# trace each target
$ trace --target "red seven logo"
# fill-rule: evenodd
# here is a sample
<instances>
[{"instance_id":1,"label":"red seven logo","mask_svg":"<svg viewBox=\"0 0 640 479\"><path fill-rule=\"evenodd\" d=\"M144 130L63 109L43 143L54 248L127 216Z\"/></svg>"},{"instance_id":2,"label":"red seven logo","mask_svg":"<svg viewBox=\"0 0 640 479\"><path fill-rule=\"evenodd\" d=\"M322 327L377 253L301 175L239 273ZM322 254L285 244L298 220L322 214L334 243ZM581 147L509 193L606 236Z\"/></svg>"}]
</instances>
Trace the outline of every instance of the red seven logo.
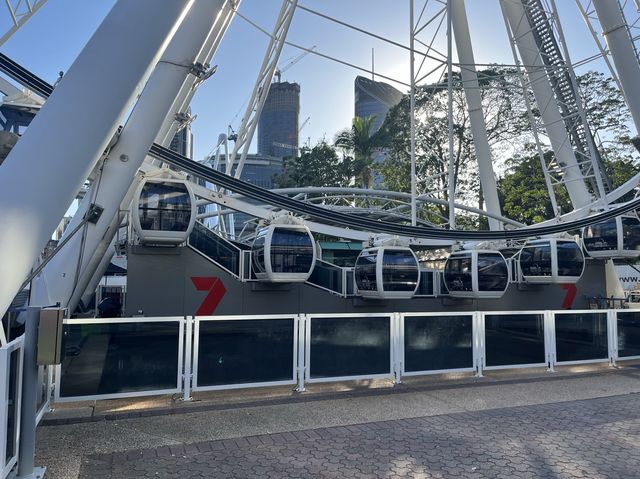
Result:
<instances>
[{"instance_id":1,"label":"red seven logo","mask_svg":"<svg viewBox=\"0 0 640 479\"><path fill-rule=\"evenodd\" d=\"M201 316L209 316L213 314L222 299L226 293L226 289L220 279L216 277L190 277L197 291L207 291L209 292L194 315Z\"/></svg>"},{"instance_id":2,"label":"red seven logo","mask_svg":"<svg viewBox=\"0 0 640 479\"><path fill-rule=\"evenodd\" d=\"M564 300L562 304L562 309L572 309L573 303L575 299L577 292L577 288L575 284L560 284L560 288L565 289L566 293Z\"/></svg>"}]
</instances>

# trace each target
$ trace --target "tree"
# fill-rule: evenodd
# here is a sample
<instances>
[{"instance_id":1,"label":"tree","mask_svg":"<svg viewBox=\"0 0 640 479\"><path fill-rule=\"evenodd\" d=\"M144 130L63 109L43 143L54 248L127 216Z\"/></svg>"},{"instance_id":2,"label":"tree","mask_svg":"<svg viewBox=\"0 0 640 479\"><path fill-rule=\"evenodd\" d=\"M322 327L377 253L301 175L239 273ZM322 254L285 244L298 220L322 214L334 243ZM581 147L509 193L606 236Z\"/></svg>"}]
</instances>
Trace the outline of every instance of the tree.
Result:
<instances>
[{"instance_id":1,"label":"tree","mask_svg":"<svg viewBox=\"0 0 640 479\"><path fill-rule=\"evenodd\" d=\"M343 131L338 133L335 141L335 145L344 150L353 154L353 170L354 176L360 180L361 187L366 188L370 188L373 180L372 167L374 160L373 155L376 149L380 146L379 135L373 131L373 124L375 120L375 114L367 117L357 117L353 118L352 127Z\"/></svg>"},{"instance_id":2,"label":"tree","mask_svg":"<svg viewBox=\"0 0 640 479\"><path fill-rule=\"evenodd\" d=\"M283 173L275 176L274 181L280 188L315 186L319 187L326 186L332 186L341 187L350 185L352 174L352 160L348 157L340 158L334 148L323 140L318 143L310 150L304 150L300 156L285 158L283 166Z\"/></svg>"}]
</instances>

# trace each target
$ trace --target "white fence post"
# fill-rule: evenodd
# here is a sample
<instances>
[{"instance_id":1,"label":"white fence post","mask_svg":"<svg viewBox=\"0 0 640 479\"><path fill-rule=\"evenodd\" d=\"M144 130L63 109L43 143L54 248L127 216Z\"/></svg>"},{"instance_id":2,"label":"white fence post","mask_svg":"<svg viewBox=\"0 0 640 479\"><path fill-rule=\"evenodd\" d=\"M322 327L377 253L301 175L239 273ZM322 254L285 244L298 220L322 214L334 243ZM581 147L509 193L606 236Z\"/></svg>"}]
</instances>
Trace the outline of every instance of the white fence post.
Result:
<instances>
[{"instance_id":1,"label":"white fence post","mask_svg":"<svg viewBox=\"0 0 640 479\"><path fill-rule=\"evenodd\" d=\"M305 382L306 350L306 336L307 320L305 314L300 314L296 320L298 324L297 335L295 339L297 342L297 359L296 357L297 365L297 386L295 390L298 392L305 392L305 387L304 380Z\"/></svg>"},{"instance_id":2,"label":"white fence post","mask_svg":"<svg viewBox=\"0 0 640 479\"><path fill-rule=\"evenodd\" d=\"M402 365L404 354L403 327L403 321L401 313L393 313L391 317L392 326L391 330L392 332L391 343L393 350L393 360L394 382L396 384L401 384Z\"/></svg>"},{"instance_id":3,"label":"white fence post","mask_svg":"<svg viewBox=\"0 0 640 479\"><path fill-rule=\"evenodd\" d=\"M547 372L555 372L556 353L555 332L555 316L553 311L548 310L544 312L545 354L547 365Z\"/></svg>"},{"instance_id":4,"label":"white fence post","mask_svg":"<svg viewBox=\"0 0 640 479\"><path fill-rule=\"evenodd\" d=\"M607 310L608 330L609 357L610 361L610 365L613 367L617 367L618 351L618 345L617 310L609 309L611 310Z\"/></svg>"},{"instance_id":5,"label":"white fence post","mask_svg":"<svg viewBox=\"0 0 640 479\"><path fill-rule=\"evenodd\" d=\"M185 317L184 319L186 324L185 333L185 346L183 388L183 394L182 401L192 401L191 392L192 368L193 358L192 350L193 340L193 327L194 317Z\"/></svg>"},{"instance_id":6,"label":"white fence post","mask_svg":"<svg viewBox=\"0 0 640 479\"><path fill-rule=\"evenodd\" d=\"M483 377L484 358L485 352L484 350L485 346L484 333L485 335L484 320L484 313L476 311L472 313L473 317L472 324L473 352L474 365L475 367L477 377Z\"/></svg>"}]
</instances>

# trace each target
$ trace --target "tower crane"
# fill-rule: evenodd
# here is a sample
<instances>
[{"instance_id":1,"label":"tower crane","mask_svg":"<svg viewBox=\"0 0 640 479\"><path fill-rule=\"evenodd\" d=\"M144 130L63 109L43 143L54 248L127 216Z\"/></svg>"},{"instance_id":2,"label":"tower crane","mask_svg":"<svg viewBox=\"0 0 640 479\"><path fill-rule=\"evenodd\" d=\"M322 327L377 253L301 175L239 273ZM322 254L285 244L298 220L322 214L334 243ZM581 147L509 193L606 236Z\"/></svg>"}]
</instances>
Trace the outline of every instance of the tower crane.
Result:
<instances>
[{"instance_id":1,"label":"tower crane","mask_svg":"<svg viewBox=\"0 0 640 479\"><path fill-rule=\"evenodd\" d=\"M281 74L283 73L296 64L303 58L318 47L315 45L307 50L305 50L284 66L282 68L278 67L273 75L277 78L277 83L281 83Z\"/></svg>"}]
</instances>

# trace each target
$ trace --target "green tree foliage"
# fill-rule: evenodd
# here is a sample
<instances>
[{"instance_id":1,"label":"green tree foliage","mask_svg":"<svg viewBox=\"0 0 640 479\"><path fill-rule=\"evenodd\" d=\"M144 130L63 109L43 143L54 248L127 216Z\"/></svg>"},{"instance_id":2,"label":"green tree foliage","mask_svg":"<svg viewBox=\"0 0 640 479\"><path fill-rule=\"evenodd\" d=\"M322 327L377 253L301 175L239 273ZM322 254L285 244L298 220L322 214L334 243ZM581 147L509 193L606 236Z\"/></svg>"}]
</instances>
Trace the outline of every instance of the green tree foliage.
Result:
<instances>
[{"instance_id":1,"label":"green tree foliage","mask_svg":"<svg viewBox=\"0 0 640 479\"><path fill-rule=\"evenodd\" d=\"M328 186L344 187L349 186L353 175L352 161L350 157L339 158L335 149L324 141L321 141L310 150L304 150L299 157L284 158L283 173L275 176L274 181L280 188L315 186L319 187Z\"/></svg>"},{"instance_id":2,"label":"green tree foliage","mask_svg":"<svg viewBox=\"0 0 640 479\"><path fill-rule=\"evenodd\" d=\"M355 117L352 123L352 127L338 133L335 142L336 146L353 155L353 174L359 181L362 188L370 188L373 180L372 169L374 159L373 156L375 150L381 146L380 135L373 131L373 125L375 118L375 114L368 117Z\"/></svg>"}]
</instances>

